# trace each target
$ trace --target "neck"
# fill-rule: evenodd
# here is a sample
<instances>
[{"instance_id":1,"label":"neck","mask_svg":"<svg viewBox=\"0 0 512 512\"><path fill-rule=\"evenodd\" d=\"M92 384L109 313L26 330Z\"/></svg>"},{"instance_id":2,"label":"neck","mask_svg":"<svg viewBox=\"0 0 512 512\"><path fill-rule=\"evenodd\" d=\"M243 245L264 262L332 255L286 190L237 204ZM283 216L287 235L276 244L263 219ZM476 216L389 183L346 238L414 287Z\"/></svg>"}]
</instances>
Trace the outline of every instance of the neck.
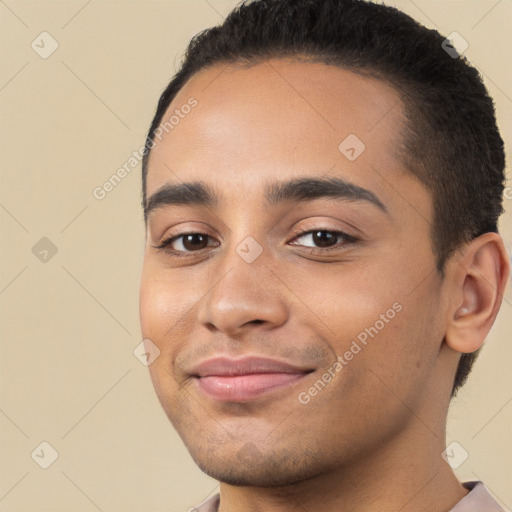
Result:
<instances>
[{"instance_id":1,"label":"neck","mask_svg":"<svg viewBox=\"0 0 512 512\"><path fill-rule=\"evenodd\" d=\"M445 447L444 439L437 436L418 420L413 420L414 428L389 443L383 448L347 466L286 487L238 487L223 483L220 484L220 512L284 512L316 510L321 503L323 512L359 512L371 510L382 512L449 512L468 492L456 478L451 468L440 456Z\"/></svg>"},{"instance_id":2,"label":"neck","mask_svg":"<svg viewBox=\"0 0 512 512\"><path fill-rule=\"evenodd\" d=\"M376 450L369 450L365 453L359 453L357 457L304 481L283 487L234 486L224 483L220 483L220 503L219 512L284 512L318 510L321 503L322 512L361 512L371 510L382 512L448 512L468 493L455 476L451 468L443 459L441 455L445 448L446 417L450 400L441 370L446 374L446 368L436 368L435 372L441 372L426 391L424 400L404 427Z\"/></svg>"}]
</instances>

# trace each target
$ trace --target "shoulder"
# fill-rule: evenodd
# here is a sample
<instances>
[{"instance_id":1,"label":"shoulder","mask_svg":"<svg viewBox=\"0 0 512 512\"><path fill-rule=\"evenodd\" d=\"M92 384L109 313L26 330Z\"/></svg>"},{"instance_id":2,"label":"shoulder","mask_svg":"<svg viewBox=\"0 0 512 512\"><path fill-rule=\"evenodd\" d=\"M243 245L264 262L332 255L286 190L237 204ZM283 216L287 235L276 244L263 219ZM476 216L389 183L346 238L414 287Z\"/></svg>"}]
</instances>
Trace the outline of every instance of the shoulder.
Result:
<instances>
[{"instance_id":1,"label":"shoulder","mask_svg":"<svg viewBox=\"0 0 512 512\"><path fill-rule=\"evenodd\" d=\"M504 509L494 499L481 481L471 481L461 484L470 491L464 498L457 503L455 507L450 510L450 512L504 512Z\"/></svg>"},{"instance_id":2,"label":"shoulder","mask_svg":"<svg viewBox=\"0 0 512 512\"><path fill-rule=\"evenodd\" d=\"M219 507L220 497L218 493L213 496L205 500L199 504L189 510L188 512L217 512Z\"/></svg>"}]
</instances>

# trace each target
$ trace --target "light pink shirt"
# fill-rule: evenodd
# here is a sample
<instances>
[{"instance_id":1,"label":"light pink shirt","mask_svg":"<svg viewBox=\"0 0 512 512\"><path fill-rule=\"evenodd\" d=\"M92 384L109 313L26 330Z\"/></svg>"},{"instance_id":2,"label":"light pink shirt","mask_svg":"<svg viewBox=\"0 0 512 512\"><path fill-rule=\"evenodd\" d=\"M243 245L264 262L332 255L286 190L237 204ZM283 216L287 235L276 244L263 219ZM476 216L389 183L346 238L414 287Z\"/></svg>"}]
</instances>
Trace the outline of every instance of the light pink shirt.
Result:
<instances>
[{"instance_id":1,"label":"light pink shirt","mask_svg":"<svg viewBox=\"0 0 512 512\"><path fill-rule=\"evenodd\" d=\"M482 482L476 481L472 481L461 484L470 491L466 496L455 505L449 512L504 512L504 510L492 497ZM188 511L192 512L218 512L220 499L220 495L216 494Z\"/></svg>"},{"instance_id":2,"label":"light pink shirt","mask_svg":"<svg viewBox=\"0 0 512 512\"><path fill-rule=\"evenodd\" d=\"M465 487L471 491L448 512L504 512L504 510L492 497L482 482L473 481L461 484Z\"/></svg>"}]
</instances>

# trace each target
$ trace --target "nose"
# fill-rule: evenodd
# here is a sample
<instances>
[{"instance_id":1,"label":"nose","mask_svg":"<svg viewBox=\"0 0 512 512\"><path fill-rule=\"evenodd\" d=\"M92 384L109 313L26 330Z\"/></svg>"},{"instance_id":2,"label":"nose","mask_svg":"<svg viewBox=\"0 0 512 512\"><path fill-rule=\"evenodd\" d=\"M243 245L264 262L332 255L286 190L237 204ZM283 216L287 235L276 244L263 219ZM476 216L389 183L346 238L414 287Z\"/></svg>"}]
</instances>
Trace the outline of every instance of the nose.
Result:
<instances>
[{"instance_id":1,"label":"nose","mask_svg":"<svg viewBox=\"0 0 512 512\"><path fill-rule=\"evenodd\" d=\"M277 268L272 262L272 256L264 251L257 259L249 263L242 258L234 249L230 249L228 255L224 256L216 271L209 273L211 281L206 288L211 290L204 298L199 305L198 318L199 322L211 331L217 330L230 337L238 337L249 329L269 330L285 323L288 317L288 313L283 292L283 284L276 274Z\"/></svg>"}]
</instances>

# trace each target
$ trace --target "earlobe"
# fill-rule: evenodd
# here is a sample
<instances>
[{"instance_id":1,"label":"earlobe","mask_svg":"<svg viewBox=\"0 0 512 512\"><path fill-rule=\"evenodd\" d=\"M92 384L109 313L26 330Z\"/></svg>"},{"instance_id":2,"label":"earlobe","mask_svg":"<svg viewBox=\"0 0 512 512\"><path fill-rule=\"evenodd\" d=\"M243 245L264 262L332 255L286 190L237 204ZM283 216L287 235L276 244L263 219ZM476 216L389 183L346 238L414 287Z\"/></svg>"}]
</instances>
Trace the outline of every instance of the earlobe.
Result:
<instances>
[{"instance_id":1,"label":"earlobe","mask_svg":"<svg viewBox=\"0 0 512 512\"><path fill-rule=\"evenodd\" d=\"M450 280L451 309L448 313L448 324L445 339L446 344L454 350L463 353L473 352L481 347L495 320L503 299L503 294L510 274L510 263L501 237L495 233L487 233L474 239L465 246L463 250L453 255L450 263L449 272L446 277Z\"/></svg>"}]
</instances>

